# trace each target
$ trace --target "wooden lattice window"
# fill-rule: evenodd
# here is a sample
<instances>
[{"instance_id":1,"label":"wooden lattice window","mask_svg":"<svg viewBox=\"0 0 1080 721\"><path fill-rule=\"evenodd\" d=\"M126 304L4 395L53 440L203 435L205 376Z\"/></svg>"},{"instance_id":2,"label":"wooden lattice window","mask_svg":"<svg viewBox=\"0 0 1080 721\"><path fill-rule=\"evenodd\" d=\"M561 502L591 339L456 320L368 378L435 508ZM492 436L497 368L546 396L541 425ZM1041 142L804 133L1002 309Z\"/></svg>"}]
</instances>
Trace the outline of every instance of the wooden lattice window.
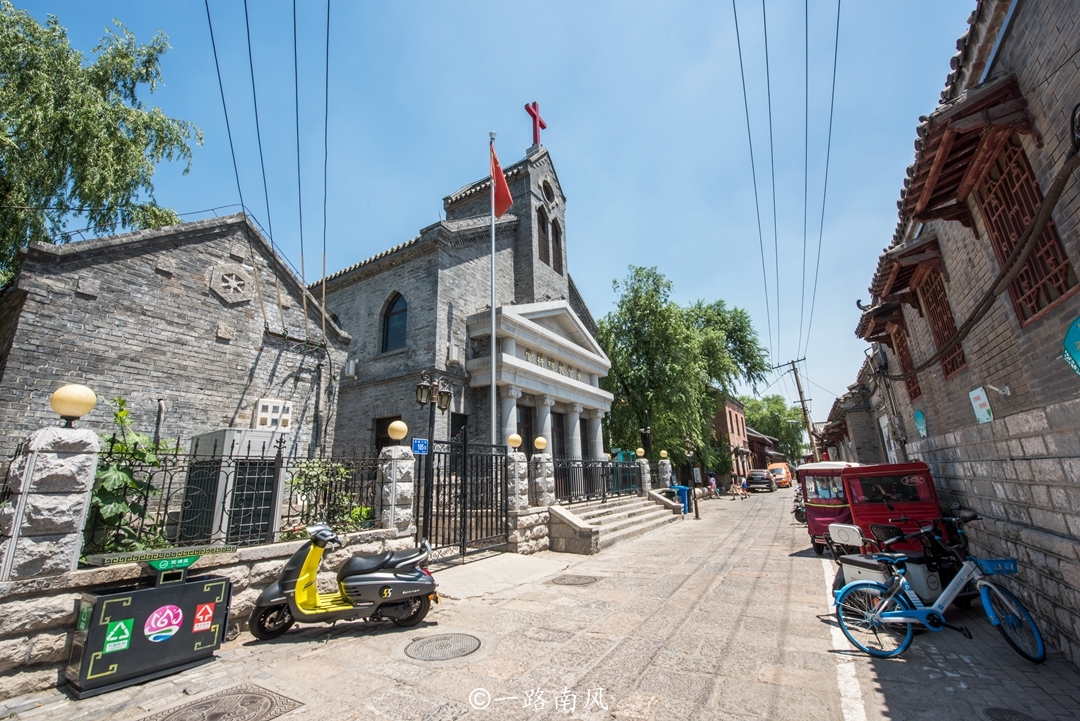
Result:
<instances>
[{"instance_id":1,"label":"wooden lattice window","mask_svg":"<svg viewBox=\"0 0 1080 721\"><path fill-rule=\"evenodd\" d=\"M990 169L975 196L999 264L1003 265L1026 229L1038 212L1044 200L1022 147L1018 135L1014 135ZM1050 220L1020 273L1009 288L1016 313L1022 325L1026 325L1063 299L1077 284L1077 279L1065 253L1054 223Z\"/></svg>"},{"instance_id":2,"label":"wooden lattice window","mask_svg":"<svg viewBox=\"0 0 1080 721\"><path fill-rule=\"evenodd\" d=\"M907 332L903 326L890 324L889 330L894 350L900 362L902 373L908 373L913 370L914 365L909 345ZM905 381L907 392L910 400L913 401L921 397L921 388L918 381L917 375L911 375Z\"/></svg>"},{"instance_id":3,"label":"wooden lattice window","mask_svg":"<svg viewBox=\"0 0 1080 721\"><path fill-rule=\"evenodd\" d=\"M917 288L917 293L925 316L930 325L935 345L938 350L955 337L957 333L954 318L947 297L942 276L939 271L931 269L927 272ZM966 363L961 345L957 344L950 352L941 359L941 365L946 377L951 377L965 367Z\"/></svg>"},{"instance_id":4,"label":"wooden lattice window","mask_svg":"<svg viewBox=\"0 0 1080 721\"><path fill-rule=\"evenodd\" d=\"M538 237L539 249L538 253L540 261L546 264L550 264L549 233L549 227L547 214L543 208L537 208L537 215Z\"/></svg>"},{"instance_id":5,"label":"wooden lattice window","mask_svg":"<svg viewBox=\"0 0 1080 721\"><path fill-rule=\"evenodd\" d=\"M557 273L561 275L563 271L563 265L562 261L563 255L563 249L562 232L561 227L557 220L552 220L551 225L552 257L552 267Z\"/></svg>"}]
</instances>

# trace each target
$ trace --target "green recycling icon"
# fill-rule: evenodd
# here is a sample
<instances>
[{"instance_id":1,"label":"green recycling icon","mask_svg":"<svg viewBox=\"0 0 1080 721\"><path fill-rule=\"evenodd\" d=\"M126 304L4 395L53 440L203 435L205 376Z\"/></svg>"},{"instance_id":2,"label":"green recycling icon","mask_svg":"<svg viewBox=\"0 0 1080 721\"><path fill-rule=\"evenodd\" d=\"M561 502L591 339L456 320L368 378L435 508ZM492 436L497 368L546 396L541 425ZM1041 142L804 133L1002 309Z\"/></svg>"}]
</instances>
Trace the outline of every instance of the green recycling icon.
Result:
<instances>
[{"instance_id":1,"label":"green recycling icon","mask_svg":"<svg viewBox=\"0 0 1080 721\"><path fill-rule=\"evenodd\" d=\"M106 634L103 654L126 650L130 647L134 619L126 619L121 621L109 622Z\"/></svg>"}]
</instances>

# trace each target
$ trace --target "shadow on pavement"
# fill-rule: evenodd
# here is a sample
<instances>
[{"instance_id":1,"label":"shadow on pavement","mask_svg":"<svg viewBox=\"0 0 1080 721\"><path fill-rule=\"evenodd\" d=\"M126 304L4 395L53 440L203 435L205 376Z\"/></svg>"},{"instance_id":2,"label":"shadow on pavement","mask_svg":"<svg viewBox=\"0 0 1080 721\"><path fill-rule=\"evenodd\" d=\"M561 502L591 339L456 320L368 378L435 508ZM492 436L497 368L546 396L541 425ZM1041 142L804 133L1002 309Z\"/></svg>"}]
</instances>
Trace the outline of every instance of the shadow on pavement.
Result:
<instances>
[{"instance_id":1,"label":"shadow on pavement","mask_svg":"<svg viewBox=\"0 0 1080 721\"><path fill-rule=\"evenodd\" d=\"M980 603L975 603L968 611L950 607L946 615L949 625L966 627L973 636L969 641L962 633L948 629L939 633L924 629L917 630L910 647L899 658L885 659L871 658L855 649L833 649L836 659L847 658L869 672L874 698L863 697L868 713L877 706L882 719L999 719L1012 721L1074 719L1080 704L1080 672L1060 653L1050 652L1044 664L1034 664L1016 653L987 619ZM817 617L828 626L838 626L834 614L822 614Z\"/></svg>"}]
</instances>

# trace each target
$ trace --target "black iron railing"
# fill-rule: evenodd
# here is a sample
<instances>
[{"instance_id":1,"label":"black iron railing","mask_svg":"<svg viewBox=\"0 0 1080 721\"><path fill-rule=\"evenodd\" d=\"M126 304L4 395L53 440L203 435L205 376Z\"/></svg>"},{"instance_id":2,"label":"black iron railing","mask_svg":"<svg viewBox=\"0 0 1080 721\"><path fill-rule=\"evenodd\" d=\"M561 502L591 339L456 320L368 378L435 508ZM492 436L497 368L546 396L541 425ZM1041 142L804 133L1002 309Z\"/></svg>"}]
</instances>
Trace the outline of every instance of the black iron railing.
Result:
<instances>
[{"instance_id":1,"label":"black iron railing","mask_svg":"<svg viewBox=\"0 0 1080 721\"><path fill-rule=\"evenodd\" d=\"M418 538L427 538L438 556L464 555L471 550L498 546L506 543L508 531L507 456L506 447L472 443L468 442L468 430L464 427L459 435L448 441L435 441L430 445L430 459L423 455L417 456L415 477L418 491L414 496ZM426 477L430 460L431 479Z\"/></svg>"},{"instance_id":2,"label":"black iron railing","mask_svg":"<svg viewBox=\"0 0 1080 721\"><path fill-rule=\"evenodd\" d=\"M599 460L560 459L554 461L555 487L556 500L561 503L572 503L593 500L604 500L612 496L632 495L641 493L641 477L640 470L635 463Z\"/></svg>"},{"instance_id":3,"label":"black iron railing","mask_svg":"<svg viewBox=\"0 0 1080 721\"><path fill-rule=\"evenodd\" d=\"M377 485L378 459L374 453L357 457L313 459L285 457L280 450L267 456L229 455L215 456L174 453L154 457L152 463L141 463L106 452L100 454L94 492L84 534L83 554L208 544L218 542L246 546L304 537L301 526L324 520L338 531L353 531L376 526L380 511Z\"/></svg>"}]
</instances>

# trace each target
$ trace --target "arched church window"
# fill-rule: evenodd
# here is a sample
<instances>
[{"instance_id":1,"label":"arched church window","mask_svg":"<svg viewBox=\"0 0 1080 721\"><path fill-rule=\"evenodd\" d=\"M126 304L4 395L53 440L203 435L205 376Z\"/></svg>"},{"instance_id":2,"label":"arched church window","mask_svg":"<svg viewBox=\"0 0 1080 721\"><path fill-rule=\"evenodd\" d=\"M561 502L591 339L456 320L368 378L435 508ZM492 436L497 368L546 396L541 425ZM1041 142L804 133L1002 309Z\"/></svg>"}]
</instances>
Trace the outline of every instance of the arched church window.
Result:
<instances>
[{"instance_id":1,"label":"arched church window","mask_svg":"<svg viewBox=\"0 0 1080 721\"><path fill-rule=\"evenodd\" d=\"M388 305L383 317L381 352L385 353L406 347L407 303L402 294L396 294Z\"/></svg>"},{"instance_id":2,"label":"arched church window","mask_svg":"<svg viewBox=\"0 0 1080 721\"><path fill-rule=\"evenodd\" d=\"M551 225L552 257L552 266L555 271L561 275L563 272L563 244L561 227L557 220L552 220Z\"/></svg>"},{"instance_id":3,"label":"arched church window","mask_svg":"<svg viewBox=\"0 0 1080 721\"><path fill-rule=\"evenodd\" d=\"M539 250L539 260L546 264L550 264L550 258L548 223L548 217L543 207L537 209L537 219Z\"/></svg>"}]
</instances>

